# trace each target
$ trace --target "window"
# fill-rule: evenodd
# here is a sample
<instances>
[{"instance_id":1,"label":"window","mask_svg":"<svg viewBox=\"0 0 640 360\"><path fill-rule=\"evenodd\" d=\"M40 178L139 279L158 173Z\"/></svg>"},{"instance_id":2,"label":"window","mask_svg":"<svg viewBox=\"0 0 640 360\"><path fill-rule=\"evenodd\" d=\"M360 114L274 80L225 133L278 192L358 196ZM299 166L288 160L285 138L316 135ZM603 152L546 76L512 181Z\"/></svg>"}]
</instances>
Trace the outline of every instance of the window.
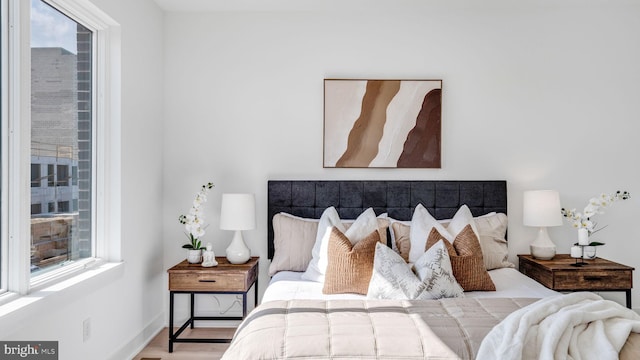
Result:
<instances>
[{"instance_id":1,"label":"window","mask_svg":"<svg viewBox=\"0 0 640 360\"><path fill-rule=\"evenodd\" d=\"M76 166L72 166L72 184L73 186L77 186L78 184L78 167Z\"/></svg>"},{"instance_id":2,"label":"window","mask_svg":"<svg viewBox=\"0 0 640 360\"><path fill-rule=\"evenodd\" d=\"M70 211L69 204L70 206L69 201L62 201L58 202L58 212L61 213L67 213ZM66 231L67 232L69 231L71 227L68 228L64 230Z\"/></svg>"},{"instance_id":3,"label":"window","mask_svg":"<svg viewBox=\"0 0 640 360\"><path fill-rule=\"evenodd\" d=\"M2 71L1 75L2 119L0 130L2 197L0 240L0 304L4 301L1 293L24 294L105 261L119 261L119 239L111 235L119 233L120 224L115 214L119 207L119 111L117 98L119 90L119 26L88 0L3 0L0 6Z\"/></svg>"},{"instance_id":4,"label":"window","mask_svg":"<svg viewBox=\"0 0 640 360\"><path fill-rule=\"evenodd\" d=\"M69 186L69 176L68 165L57 165L57 179L56 186Z\"/></svg>"},{"instance_id":5,"label":"window","mask_svg":"<svg viewBox=\"0 0 640 360\"><path fill-rule=\"evenodd\" d=\"M52 164L48 164L47 167L47 181L48 187L54 187L55 185L55 176L54 172L55 166Z\"/></svg>"},{"instance_id":6,"label":"window","mask_svg":"<svg viewBox=\"0 0 640 360\"><path fill-rule=\"evenodd\" d=\"M91 196L84 195L83 207L70 214L69 202L73 199L79 199L80 193L92 194L91 170L93 166L92 145L93 134L92 87L93 31L41 0L31 0L31 39L30 43L31 61L31 162L44 162L48 164L49 187L56 187L45 192L31 191L32 202L49 202L48 214L31 214L31 273L36 274L91 256L92 238L91 223ZM69 186L69 165L75 165L88 171L81 172L84 177L79 179L80 187L74 191L64 191L58 188Z\"/></svg>"},{"instance_id":7,"label":"window","mask_svg":"<svg viewBox=\"0 0 640 360\"><path fill-rule=\"evenodd\" d=\"M31 167L31 187L40 187L41 181L41 170L40 172L41 167L40 164L33 164L32 162Z\"/></svg>"},{"instance_id":8,"label":"window","mask_svg":"<svg viewBox=\"0 0 640 360\"><path fill-rule=\"evenodd\" d=\"M32 204L31 207L31 213L34 214L40 214L42 212L42 208L41 204Z\"/></svg>"}]
</instances>

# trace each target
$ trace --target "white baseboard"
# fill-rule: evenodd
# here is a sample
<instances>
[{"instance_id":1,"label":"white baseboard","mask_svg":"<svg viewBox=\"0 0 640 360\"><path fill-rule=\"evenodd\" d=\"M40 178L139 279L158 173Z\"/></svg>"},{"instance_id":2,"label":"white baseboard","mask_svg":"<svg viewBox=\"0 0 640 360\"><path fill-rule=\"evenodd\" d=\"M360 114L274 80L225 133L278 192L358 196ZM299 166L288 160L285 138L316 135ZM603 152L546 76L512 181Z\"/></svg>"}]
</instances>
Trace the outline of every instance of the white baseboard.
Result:
<instances>
[{"instance_id":1,"label":"white baseboard","mask_svg":"<svg viewBox=\"0 0 640 360\"><path fill-rule=\"evenodd\" d=\"M161 331L165 328L164 317L164 313L160 313L156 318L147 325L143 330L106 359L111 360L133 359L136 355L142 351L147 344Z\"/></svg>"}]
</instances>

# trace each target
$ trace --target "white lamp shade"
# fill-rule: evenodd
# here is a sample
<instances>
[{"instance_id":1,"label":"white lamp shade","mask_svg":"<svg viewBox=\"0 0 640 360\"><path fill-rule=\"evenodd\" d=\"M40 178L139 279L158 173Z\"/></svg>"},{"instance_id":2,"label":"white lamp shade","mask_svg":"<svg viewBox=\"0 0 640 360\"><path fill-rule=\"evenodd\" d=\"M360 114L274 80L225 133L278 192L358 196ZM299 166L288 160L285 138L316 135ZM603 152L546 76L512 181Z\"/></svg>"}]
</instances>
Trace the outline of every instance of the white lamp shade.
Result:
<instances>
[{"instance_id":1,"label":"white lamp shade","mask_svg":"<svg viewBox=\"0 0 640 360\"><path fill-rule=\"evenodd\" d=\"M523 208L523 224L527 226L543 227L558 226L562 225L562 220L560 200L558 192L553 190L533 190L533 191L524 191Z\"/></svg>"},{"instance_id":2,"label":"white lamp shade","mask_svg":"<svg viewBox=\"0 0 640 360\"><path fill-rule=\"evenodd\" d=\"M225 230L249 230L254 229L256 225L255 214L255 198L254 194L223 194L222 199L221 210L220 229Z\"/></svg>"}]
</instances>

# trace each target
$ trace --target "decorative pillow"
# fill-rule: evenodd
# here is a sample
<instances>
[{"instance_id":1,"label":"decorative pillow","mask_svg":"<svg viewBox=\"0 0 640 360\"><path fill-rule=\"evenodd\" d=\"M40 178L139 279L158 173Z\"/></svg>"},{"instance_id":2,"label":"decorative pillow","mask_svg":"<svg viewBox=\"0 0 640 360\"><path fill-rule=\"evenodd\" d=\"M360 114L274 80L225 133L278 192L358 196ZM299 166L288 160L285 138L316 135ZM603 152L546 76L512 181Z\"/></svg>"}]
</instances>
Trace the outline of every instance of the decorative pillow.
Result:
<instances>
[{"instance_id":1,"label":"decorative pillow","mask_svg":"<svg viewBox=\"0 0 640 360\"><path fill-rule=\"evenodd\" d=\"M473 218L479 235L479 239L483 255L483 259L486 269L489 270L500 268L512 268L516 266L508 260L508 244L506 240L507 220L507 215L493 212L488 214ZM403 222L395 221L392 220L392 239L395 239L395 247L404 260L409 262L410 240L410 226ZM446 226L450 221L450 219L437 221Z\"/></svg>"},{"instance_id":2,"label":"decorative pillow","mask_svg":"<svg viewBox=\"0 0 640 360\"><path fill-rule=\"evenodd\" d=\"M273 216L274 242L274 255L269 267L269 275L272 276L280 271L297 271L302 272L307 269L312 258L312 250L315 243L318 231L319 219L314 219L304 218L281 212ZM386 214L381 214L377 218L379 232L381 236L381 242L387 243L387 229L389 225L389 220ZM355 219L341 221L345 228L349 228Z\"/></svg>"},{"instance_id":3,"label":"decorative pillow","mask_svg":"<svg viewBox=\"0 0 640 360\"><path fill-rule=\"evenodd\" d=\"M367 298L382 299L415 299L423 291L424 285L415 275L411 270L411 266L394 251L386 246L376 244L373 266L373 270L367 293Z\"/></svg>"},{"instance_id":4,"label":"decorative pillow","mask_svg":"<svg viewBox=\"0 0 640 360\"><path fill-rule=\"evenodd\" d=\"M400 222L392 222L391 226L392 230L393 237L395 241L395 248L400 256L405 262L409 262L409 253L411 248L410 237L410 233L411 229L410 225L406 225Z\"/></svg>"},{"instance_id":5,"label":"decorative pillow","mask_svg":"<svg viewBox=\"0 0 640 360\"><path fill-rule=\"evenodd\" d=\"M483 216L474 218L475 223L478 230L480 243L482 251L485 268L489 270L500 268L515 268L514 264L508 261L508 244L506 239L507 223L507 215L503 213L495 213L490 216Z\"/></svg>"},{"instance_id":6,"label":"decorative pillow","mask_svg":"<svg viewBox=\"0 0 640 360\"><path fill-rule=\"evenodd\" d=\"M394 251L399 252L399 250L397 247L397 239L394 237L396 236L394 232L390 230L389 235L389 237L391 241L391 247ZM409 226L410 226L411 222L411 221L398 220L387 216L387 220L388 219L390 223L390 224L391 229L395 223L403 224ZM409 251L408 247L406 251Z\"/></svg>"},{"instance_id":7,"label":"decorative pillow","mask_svg":"<svg viewBox=\"0 0 640 360\"><path fill-rule=\"evenodd\" d=\"M332 227L336 227L342 233L350 240L352 244L356 244L361 240L365 238L378 229L376 216L372 208L365 210L354 222L347 230L342 223L336 210L334 207L329 207L322 214L318 225L318 229L316 239L312 251L312 258L306 271L301 275L302 279L319 282L324 282L328 261L328 254L327 250Z\"/></svg>"},{"instance_id":8,"label":"decorative pillow","mask_svg":"<svg viewBox=\"0 0 640 360\"><path fill-rule=\"evenodd\" d=\"M380 243L380 237L376 228L367 236L354 244L351 240L336 227L332 227L329 231L328 248L328 261L323 289L323 294L353 293L366 295L372 272L375 252L376 244Z\"/></svg>"},{"instance_id":9,"label":"decorative pillow","mask_svg":"<svg viewBox=\"0 0 640 360\"><path fill-rule=\"evenodd\" d=\"M427 286L425 290L429 294L429 298L436 299L446 297L462 297L464 290L457 281L454 275L449 253L445 245L445 241L441 240L434 245L423 254L413 266L419 279Z\"/></svg>"},{"instance_id":10,"label":"decorative pillow","mask_svg":"<svg viewBox=\"0 0 640 360\"><path fill-rule=\"evenodd\" d=\"M453 274L449 257L443 242L441 240L422 255L414 266L417 276L411 271L411 267L394 251L381 244L376 245L373 271L367 294L368 298L383 299L436 299L444 297L464 297L462 287L457 283Z\"/></svg>"},{"instance_id":11,"label":"decorative pillow","mask_svg":"<svg viewBox=\"0 0 640 360\"><path fill-rule=\"evenodd\" d=\"M312 257L312 250L317 233L318 223L318 219L305 219L284 213L280 213L273 216L274 244L274 254L269 267L269 275L272 276L279 271L287 270L292 271L305 271Z\"/></svg>"},{"instance_id":12,"label":"decorative pillow","mask_svg":"<svg viewBox=\"0 0 640 360\"><path fill-rule=\"evenodd\" d=\"M445 239L453 244L455 237L466 225L470 225L472 230L477 236L478 232L475 226L473 216L467 205L462 205L451 220L447 228L435 219L422 204L418 204L415 208L411 223L410 238L410 244L409 261L414 263L423 254L425 247L427 238L432 228L435 228L441 235Z\"/></svg>"},{"instance_id":13,"label":"decorative pillow","mask_svg":"<svg viewBox=\"0 0 640 360\"><path fill-rule=\"evenodd\" d=\"M474 291L478 290L487 291L496 291L495 285L491 279L484 265L480 244L470 225L466 225L463 229L456 237L453 244L447 242L441 234L433 227L428 237L426 247L427 250L438 242L443 240L449 254L454 275L457 281L465 291Z\"/></svg>"},{"instance_id":14,"label":"decorative pillow","mask_svg":"<svg viewBox=\"0 0 640 360\"><path fill-rule=\"evenodd\" d=\"M390 223L390 221L386 218L379 216L377 218L377 223L378 231L380 238L380 242L384 244L387 244L387 234ZM344 225L347 230L352 226L355 220L342 220L343 225Z\"/></svg>"}]
</instances>

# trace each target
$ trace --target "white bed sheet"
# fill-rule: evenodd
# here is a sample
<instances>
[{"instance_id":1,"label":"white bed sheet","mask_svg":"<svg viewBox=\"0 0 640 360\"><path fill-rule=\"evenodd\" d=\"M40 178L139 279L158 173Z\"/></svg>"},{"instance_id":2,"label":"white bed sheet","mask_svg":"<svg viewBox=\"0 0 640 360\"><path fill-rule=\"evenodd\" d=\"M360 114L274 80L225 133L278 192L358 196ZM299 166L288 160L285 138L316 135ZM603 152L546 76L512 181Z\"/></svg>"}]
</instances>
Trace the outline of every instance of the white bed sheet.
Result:
<instances>
[{"instance_id":1,"label":"white bed sheet","mask_svg":"<svg viewBox=\"0 0 640 360\"><path fill-rule=\"evenodd\" d=\"M363 295L353 294L338 294L326 295L322 293L323 283L309 281L301 279L302 272L281 271L273 276L262 298L262 302L277 300L310 299L362 299L367 297ZM540 298L558 295L559 293L544 286L513 268L504 268L488 271L496 287L496 291L476 291L463 293L467 297L517 297Z\"/></svg>"}]
</instances>

